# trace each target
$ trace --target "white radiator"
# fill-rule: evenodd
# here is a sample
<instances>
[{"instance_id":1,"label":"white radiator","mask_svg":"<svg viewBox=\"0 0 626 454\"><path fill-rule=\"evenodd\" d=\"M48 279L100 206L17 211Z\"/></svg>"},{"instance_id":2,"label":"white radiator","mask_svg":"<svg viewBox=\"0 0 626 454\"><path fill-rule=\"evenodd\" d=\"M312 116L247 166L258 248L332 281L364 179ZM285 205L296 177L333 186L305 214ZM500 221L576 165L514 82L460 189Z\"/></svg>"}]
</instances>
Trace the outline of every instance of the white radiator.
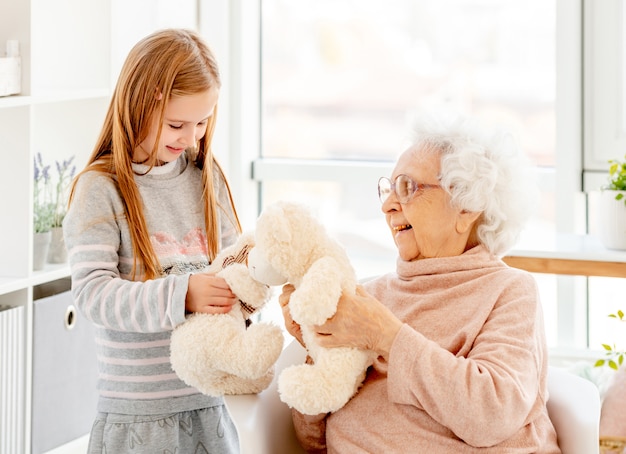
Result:
<instances>
[{"instance_id":1,"label":"white radiator","mask_svg":"<svg viewBox=\"0 0 626 454\"><path fill-rule=\"evenodd\" d=\"M0 306L0 454L24 453L24 418L25 404L24 400L25 346L25 314L24 307L14 307Z\"/></svg>"}]
</instances>

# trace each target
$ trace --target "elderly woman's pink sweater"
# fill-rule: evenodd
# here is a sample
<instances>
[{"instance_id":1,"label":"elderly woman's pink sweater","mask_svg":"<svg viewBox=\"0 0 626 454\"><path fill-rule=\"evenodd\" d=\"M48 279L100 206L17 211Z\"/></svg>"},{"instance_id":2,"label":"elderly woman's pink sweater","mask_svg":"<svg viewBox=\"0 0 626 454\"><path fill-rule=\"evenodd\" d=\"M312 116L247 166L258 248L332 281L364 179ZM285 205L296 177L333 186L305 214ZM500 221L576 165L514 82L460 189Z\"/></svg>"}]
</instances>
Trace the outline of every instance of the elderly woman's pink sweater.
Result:
<instances>
[{"instance_id":1,"label":"elderly woman's pink sweater","mask_svg":"<svg viewBox=\"0 0 626 454\"><path fill-rule=\"evenodd\" d=\"M324 428L328 453L559 453L555 431L547 414L546 399L547 351L541 307L535 282L529 273L511 268L479 246L459 256L409 262L398 260L397 273L383 276L366 284L365 288L393 311L405 324L395 339L387 362L380 357L371 368L359 393L343 408L327 417L301 415L294 411L294 420L301 442L312 450L324 447Z\"/></svg>"}]
</instances>

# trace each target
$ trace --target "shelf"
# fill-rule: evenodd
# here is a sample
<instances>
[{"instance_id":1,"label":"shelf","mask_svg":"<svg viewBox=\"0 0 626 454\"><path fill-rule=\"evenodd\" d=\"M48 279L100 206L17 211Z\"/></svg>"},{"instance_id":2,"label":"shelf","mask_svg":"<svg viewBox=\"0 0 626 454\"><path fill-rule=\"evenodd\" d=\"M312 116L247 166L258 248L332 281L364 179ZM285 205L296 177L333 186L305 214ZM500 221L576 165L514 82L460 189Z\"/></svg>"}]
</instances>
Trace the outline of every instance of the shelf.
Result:
<instances>
[{"instance_id":1,"label":"shelf","mask_svg":"<svg viewBox=\"0 0 626 454\"><path fill-rule=\"evenodd\" d=\"M503 259L510 266L524 269L530 272L556 274L613 277L626 277L626 251L610 250L604 247L598 238L592 235L558 234L552 237L545 238L531 247L523 243L509 252Z\"/></svg>"},{"instance_id":2,"label":"shelf","mask_svg":"<svg viewBox=\"0 0 626 454\"><path fill-rule=\"evenodd\" d=\"M47 264L43 270L35 271L28 277L0 277L0 295L3 295L30 287L65 278L70 276L70 268L68 264L61 264L57 265Z\"/></svg>"},{"instance_id":3,"label":"shelf","mask_svg":"<svg viewBox=\"0 0 626 454\"><path fill-rule=\"evenodd\" d=\"M47 264L43 270L33 272L33 275L29 279L29 285L32 286L38 285L70 276L70 268L68 264L59 264L57 265Z\"/></svg>"},{"instance_id":4,"label":"shelf","mask_svg":"<svg viewBox=\"0 0 626 454\"><path fill-rule=\"evenodd\" d=\"M548 236L538 240L522 242L507 255L512 255L524 257L537 257L558 259L579 260L610 262L619 262L626 263L626 251L606 249L595 235L557 234L553 236Z\"/></svg>"},{"instance_id":5,"label":"shelf","mask_svg":"<svg viewBox=\"0 0 626 454\"><path fill-rule=\"evenodd\" d=\"M33 96L23 95L13 95L4 97L0 97L0 109L52 103L67 102L81 101L105 98L109 98L111 94L109 89L95 89L93 90L65 91L63 92L51 92Z\"/></svg>"}]
</instances>

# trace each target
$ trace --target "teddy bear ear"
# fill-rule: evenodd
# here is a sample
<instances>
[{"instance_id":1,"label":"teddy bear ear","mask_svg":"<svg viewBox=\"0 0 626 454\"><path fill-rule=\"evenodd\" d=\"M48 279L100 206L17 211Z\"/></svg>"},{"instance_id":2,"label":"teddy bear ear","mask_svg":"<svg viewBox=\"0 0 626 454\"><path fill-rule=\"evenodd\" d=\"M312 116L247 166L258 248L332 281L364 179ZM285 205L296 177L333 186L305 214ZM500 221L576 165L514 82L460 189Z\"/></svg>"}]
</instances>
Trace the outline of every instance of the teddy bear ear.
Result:
<instances>
[{"instance_id":1,"label":"teddy bear ear","mask_svg":"<svg viewBox=\"0 0 626 454\"><path fill-rule=\"evenodd\" d=\"M272 244L290 244L292 240L292 234L289 221L289 214L286 209L288 204L279 202L267 207L260 215L257 224L257 239L259 233L267 237L272 239Z\"/></svg>"}]
</instances>

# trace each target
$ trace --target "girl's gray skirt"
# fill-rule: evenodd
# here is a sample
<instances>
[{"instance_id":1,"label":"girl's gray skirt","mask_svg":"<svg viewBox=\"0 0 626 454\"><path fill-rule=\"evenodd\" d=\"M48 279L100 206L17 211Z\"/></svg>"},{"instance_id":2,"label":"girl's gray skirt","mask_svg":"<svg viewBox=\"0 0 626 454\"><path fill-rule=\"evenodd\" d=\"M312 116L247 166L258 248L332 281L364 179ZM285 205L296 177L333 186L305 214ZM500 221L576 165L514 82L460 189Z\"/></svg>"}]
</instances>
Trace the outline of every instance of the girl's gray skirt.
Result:
<instances>
[{"instance_id":1,"label":"girl's gray skirt","mask_svg":"<svg viewBox=\"0 0 626 454\"><path fill-rule=\"evenodd\" d=\"M92 427L87 454L169 454L197 453L239 454L239 444L236 429L224 405L173 414L153 416L141 416L99 413Z\"/></svg>"}]
</instances>

